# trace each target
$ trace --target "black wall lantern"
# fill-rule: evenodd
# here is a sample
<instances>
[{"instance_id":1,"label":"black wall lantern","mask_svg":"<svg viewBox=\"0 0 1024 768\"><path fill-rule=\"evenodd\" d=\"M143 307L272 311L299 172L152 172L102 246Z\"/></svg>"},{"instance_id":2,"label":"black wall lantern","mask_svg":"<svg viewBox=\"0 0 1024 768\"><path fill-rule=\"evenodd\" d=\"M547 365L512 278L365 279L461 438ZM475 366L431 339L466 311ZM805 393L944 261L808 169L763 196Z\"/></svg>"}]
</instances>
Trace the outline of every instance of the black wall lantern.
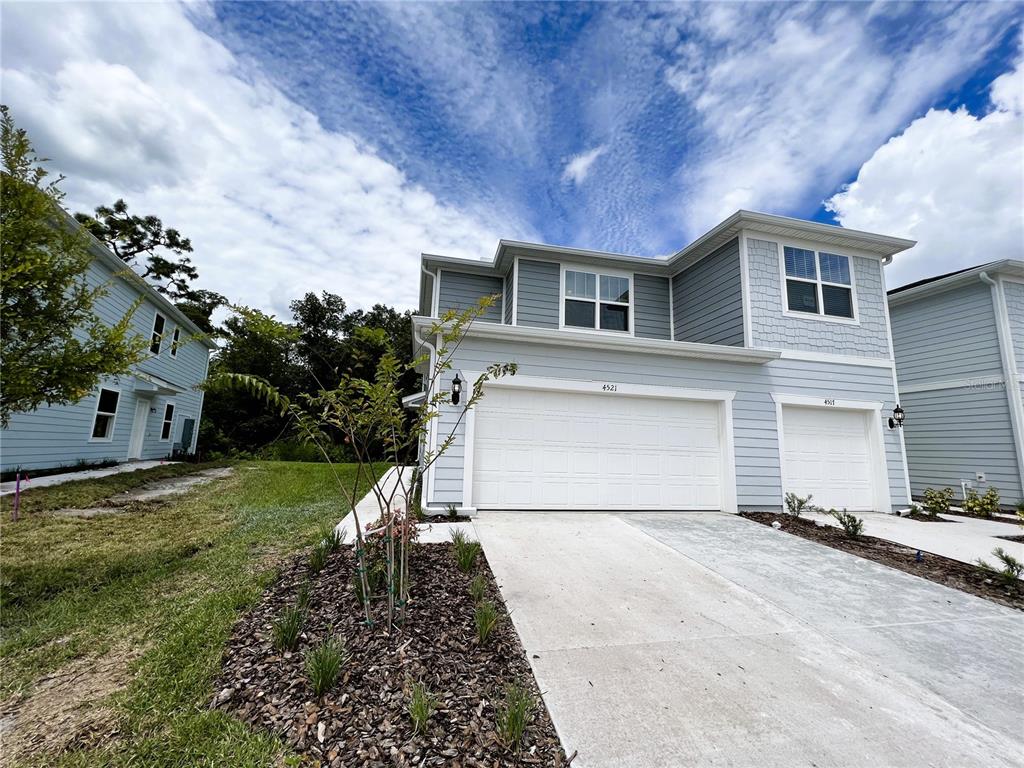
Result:
<instances>
[{"instance_id":1,"label":"black wall lantern","mask_svg":"<svg viewBox=\"0 0 1024 768\"><path fill-rule=\"evenodd\" d=\"M891 417L889 418L888 423L890 429L894 429L902 426L905 418L905 413L898 403L894 409Z\"/></svg>"},{"instance_id":2,"label":"black wall lantern","mask_svg":"<svg viewBox=\"0 0 1024 768\"><path fill-rule=\"evenodd\" d=\"M452 405L458 405L460 401L462 388L462 382L457 373L452 381L451 398Z\"/></svg>"}]
</instances>

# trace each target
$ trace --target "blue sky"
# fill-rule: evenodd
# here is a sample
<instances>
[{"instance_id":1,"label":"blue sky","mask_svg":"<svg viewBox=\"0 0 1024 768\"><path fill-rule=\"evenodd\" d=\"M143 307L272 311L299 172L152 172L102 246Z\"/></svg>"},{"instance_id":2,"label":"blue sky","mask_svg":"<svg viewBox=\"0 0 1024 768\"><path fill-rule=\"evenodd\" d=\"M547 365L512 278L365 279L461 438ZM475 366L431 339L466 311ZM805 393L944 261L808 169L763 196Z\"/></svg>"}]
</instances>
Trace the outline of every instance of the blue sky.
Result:
<instances>
[{"instance_id":1,"label":"blue sky","mask_svg":"<svg viewBox=\"0 0 1024 768\"><path fill-rule=\"evenodd\" d=\"M890 285L1020 251L1022 240L1021 6L1007 3L707 4L378 4L238 3L138 6L70 5L65 31L51 33L37 5L4 6L4 97L68 178L69 199L82 208L123 196L192 236L205 285L280 314L295 294L325 286L357 305L414 303L420 250L476 258L489 257L499 236L650 255L671 253L741 206L917 238L922 244L891 269Z\"/></svg>"}]
</instances>

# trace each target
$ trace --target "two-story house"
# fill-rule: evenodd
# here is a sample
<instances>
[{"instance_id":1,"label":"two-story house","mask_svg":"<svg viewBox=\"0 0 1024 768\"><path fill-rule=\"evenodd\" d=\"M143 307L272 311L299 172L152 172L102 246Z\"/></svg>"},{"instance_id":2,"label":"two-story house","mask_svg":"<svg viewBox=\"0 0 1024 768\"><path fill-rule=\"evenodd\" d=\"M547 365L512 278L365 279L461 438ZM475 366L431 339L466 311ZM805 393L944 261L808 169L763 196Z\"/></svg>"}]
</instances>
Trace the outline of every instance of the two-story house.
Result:
<instances>
[{"instance_id":1,"label":"two-story house","mask_svg":"<svg viewBox=\"0 0 1024 768\"><path fill-rule=\"evenodd\" d=\"M988 488L997 487L1003 504L1015 505L1024 500L1024 406L1021 399L1024 376L1024 261L1007 259L924 280L890 291L889 302L902 404L907 413L905 436L912 491L918 497L928 488L952 487L959 498L971 486L983 494Z\"/></svg>"},{"instance_id":2,"label":"two-story house","mask_svg":"<svg viewBox=\"0 0 1024 768\"><path fill-rule=\"evenodd\" d=\"M901 431L887 426L897 393L883 266L914 241L742 210L668 258L648 258L502 240L486 262L423 255L420 288L420 316L413 317L414 343L437 349L428 333L433 319L449 308L465 308L487 294L500 299L469 329L441 386L450 387L455 374L469 386L490 362L515 361L519 374L487 384L484 398L457 424L460 407L445 407L426 440L431 451L454 428L455 444L424 474L423 505L429 512L453 505L463 510L779 510L787 492L812 496L823 507L886 511L909 503L909 485Z\"/></svg>"},{"instance_id":3,"label":"two-story house","mask_svg":"<svg viewBox=\"0 0 1024 768\"><path fill-rule=\"evenodd\" d=\"M85 277L91 286L105 285L107 291L96 303L94 311L105 323L119 322L141 295L142 301L132 316L132 330L149 341L145 359L134 367L131 374L104 378L91 394L74 404L43 406L33 412L13 415L7 428L0 432L0 465L5 472L139 459L157 459L171 456L176 451L195 453L204 394L196 388L205 378L213 342L172 303L130 271L129 267L95 238L89 238L93 260Z\"/></svg>"}]
</instances>

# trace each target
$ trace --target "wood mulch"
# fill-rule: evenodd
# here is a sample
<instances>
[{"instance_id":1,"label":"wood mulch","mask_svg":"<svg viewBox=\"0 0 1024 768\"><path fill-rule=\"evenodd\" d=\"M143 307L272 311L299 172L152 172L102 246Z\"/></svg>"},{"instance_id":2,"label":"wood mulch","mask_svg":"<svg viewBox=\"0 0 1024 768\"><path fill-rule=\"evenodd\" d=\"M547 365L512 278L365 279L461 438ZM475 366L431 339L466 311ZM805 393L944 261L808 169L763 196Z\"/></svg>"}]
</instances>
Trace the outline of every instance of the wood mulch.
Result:
<instances>
[{"instance_id":1,"label":"wood mulch","mask_svg":"<svg viewBox=\"0 0 1024 768\"><path fill-rule=\"evenodd\" d=\"M483 554L478 556L477 569L487 580L486 597L498 607L502 619L484 647L477 644L473 602L467 588L474 574L464 574L456 568L450 544L418 544L410 559L412 595L405 629L386 635L380 625L384 606L374 602L376 628L367 628L352 586L354 555L349 546L332 555L326 568L312 579L312 593L298 650L280 655L272 647L271 622L287 607L294 605L299 587L309 576L305 556L291 559L256 607L238 622L224 655L222 671L211 706L221 708L259 728L278 734L313 766L451 766L455 768L514 766L564 766L568 764L522 648ZM343 639L350 656L335 687L317 702L306 678L304 653L332 635ZM499 740L494 722L507 685L515 683L532 691L538 701L519 750L507 748ZM422 681L439 702L423 734L415 734L406 707L411 683Z\"/></svg>"},{"instance_id":2,"label":"wood mulch","mask_svg":"<svg viewBox=\"0 0 1024 768\"><path fill-rule=\"evenodd\" d=\"M958 520L950 520L936 515L932 515L922 512L913 512L900 516L903 518L923 522L946 523L958 523Z\"/></svg>"},{"instance_id":3,"label":"wood mulch","mask_svg":"<svg viewBox=\"0 0 1024 768\"><path fill-rule=\"evenodd\" d=\"M781 513L765 512L740 512L740 516L768 526L777 520L784 531L921 577L1019 610L1024 610L1024 582L1018 580L1011 586L1006 584L997 576L979 567L931 553L921 552L921 562L916 561L918 550L900 544L869 536L850 538L839 528L829 525L816 525L813 520ZM989 563L996 565L993 557Z\"/></svg>"}]
</instances>

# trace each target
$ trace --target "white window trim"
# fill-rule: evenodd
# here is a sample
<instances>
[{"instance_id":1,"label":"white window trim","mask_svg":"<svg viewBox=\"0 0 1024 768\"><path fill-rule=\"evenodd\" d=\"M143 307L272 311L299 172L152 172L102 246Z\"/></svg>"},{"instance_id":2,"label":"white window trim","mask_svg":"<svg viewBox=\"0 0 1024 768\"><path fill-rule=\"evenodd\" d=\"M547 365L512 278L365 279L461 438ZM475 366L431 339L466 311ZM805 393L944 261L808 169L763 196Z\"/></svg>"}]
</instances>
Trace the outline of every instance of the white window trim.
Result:
<instances>
[{"instance_id":1,"label":"white window trim","mask_svg":"<svg viewBox=\"0 0 1024 768\"><path fill-rule=\"evenodd\" d=\"M180 336L180 326L175 325L171 334L171 343L169 353L172 358L177 358L177 345L179 344Z\"/></svg>"},{"instance_id":2,"label":"white window trim","mask_svg":"<svg viewBox=\"0 0 1024 768\"><path fill-rule=\"evenodd\" d=\"M779 269L781 280L781 294L783 315L787 317L818 320L849 325L860 325L860 318L858 308L854 257L844 253L837 253L827 250L823 251L820 246L808 244L800 244L790 241L777 241ZM815 313L794 311L789 309L786 281L790 280L815 284L819 310ZM816 279L812 280L805 278L788 276L785 267L785 247L813 251L815 256ZM853 314L852 319L824 314L823 285L850 289ZM849 263L851 281L849 286L826 281L821 278L820 256L822 252L847 258Z\"/></svg>"},{"instance_id":3,"label":"white window trim","mask_svg":"<svg viewBox=\"0 0 1024 768\"><path fill-rule=\"evenodd\" d=\"M116 428L117 414L121 406L121 388L101 385L96 389L96 401L94 409L93 417L89 424L89 437L88 442L97 443L105 443L112 442ZM110 423L109 433L107 437L99 438L93 437L93 431L95 427L97 414L99 415L99 409L100 397L102 390L112 391L118 393L118 401Z\"/></svg>"},{"instance_id":4,"label":"white window trim","mask_svg":"<svg viewBox=\"0 0 1024 768\"><path fill-rule=\"evenodd\" d=\"M160 427L160 435L159 442L173 442L176 421L179 415L177 406L175 400L168 400L164 402L164 412L161 416ZM168 404L173 407L170 422L170 428L167 439L163 437L163 427L168 421L166 416Z\"/></svg>"},{"instance_id":5,"label":"white window trim","mask_svg":"<svg viewBox=\"0 0 1024 768\"><path fill-rule=\"evenodd\" d=\"M154 315L150 337L150 344L149 349L151 354L158 357L163 352L163 341L167 334L168 318L158 310L154 310ZM156 352L152 352L153 335L157 333L156 328L157 322L157 318L163 318L164 323L162 331L157 342L158 348Z\"/></svg>"},{"instance_id":6,"label":"white window trim","mask_svg":"<svg viewBox=\"0 0 1024 768\"><path fill-rule=\"evenodd\" d=\"M631 337L635 335L635 273L631 272L562 262L560 266L559 285L559 329L577 332L620 337ZM565 321L565 302L567 298L572 300L593 301L595 305L595 329L574 326L566 326ZM565 275L566 271L583 272L595 275L595 300L574 298L565 295ZM627 331L604 330L600 328L600 312L599 307L602 302L619 306L627 306L629 314ZM605 301L600 300L600 278L602 276L625 278L629 280L629 303Z\"/></svg>"}]
</instances>

